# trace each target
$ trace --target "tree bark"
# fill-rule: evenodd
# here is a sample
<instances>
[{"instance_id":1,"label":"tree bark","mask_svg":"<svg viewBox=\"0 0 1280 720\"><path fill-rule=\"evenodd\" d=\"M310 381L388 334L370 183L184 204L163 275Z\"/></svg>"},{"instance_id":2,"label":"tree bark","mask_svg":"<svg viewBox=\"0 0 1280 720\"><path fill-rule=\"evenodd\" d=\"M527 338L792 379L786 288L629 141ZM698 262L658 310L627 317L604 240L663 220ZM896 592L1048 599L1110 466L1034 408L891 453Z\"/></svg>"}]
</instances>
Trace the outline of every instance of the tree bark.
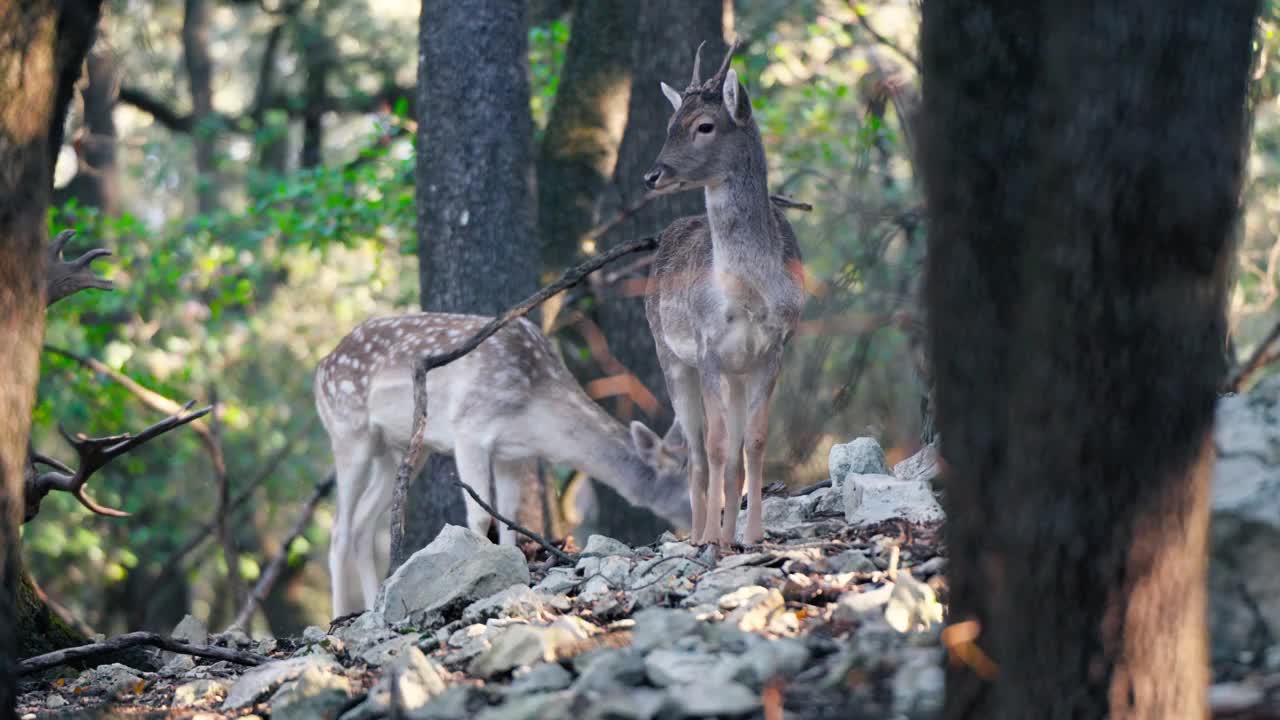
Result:
<instances>
[{"instance_id":1,"label":"tree bark","mask_svg":"<svg viewBox=\"0 0 1280 720\"><path fill-rule=\"evenodd\" d=\"M535 290L538 261L530 175L532 122L529 109L525 4L516 0L478 0L461 4L447 0L424 0L420 21L419 116L417 170L418 249L421 303L426 310L496 315ZM397 487L392 512L392 566L396 566L432 537L444 523L462 524L465 520L461 492L450 480L457 475L450 458L430 458L422 476L409 488Z\"/></svg>"},{"instance_id":2,"label":"tree bark","mask_svg":"<svg viewBox=\"0 0 1280 720\"><path fill-rule=\"evenodd\" d=\"M628 0L593 0L577 3L559 87L543 139L538 160L538 215L544 271L555 272L579 261L586 233L598 223L601 194L611 181L626 121L631 84L632 42L639 5Z\"/></svg>"},{"instance_id":3,"label":"tree bark","mask_svg":"<svg viewBox=\"0 0 1280 720\"><path fill-rule=\"evenodd\" d=\"M23 480L44 324L46 214L52 191L52 170L62 135L61 123L71 95L71 87L92 39L99 12L98 3L13 2L0 2L0 97L6 98L0 109L0 336L6 339L0 346L0 718L14 717L16 656L19 640L17 590L22 573L18 531L24 515Z\"/></svg>"},{"instance_id":4,"label":"tree bark","mask_svg":"<svg viewBox=\"0 0 1280 720\"><path fill-rule=\"evenodd\" d=\"M605 200L604 218L638 202L645 194L642 175L652 165L664 143L671 107L660 91L660 81L682 90L688 84L696 48L705 40L703 76L715 69L728 46L724 41L724 23L732 18L732 2L652 0L639 5L632 55L632 82L627 113L627 124L618 153L612 186ZM671 422L667 390L644 313L642 295L625 295L614 288L600 299L599 321L613 355L658 398L662 415L644 420L662 430ZM705 214L705 199L700 191L659 197L602 237L602 247L610 247L644 236L659 234L671 221L683 216ZM659 532L671 526L649 512L633 507L598 481L591 480L595 507L588 526L604 534L633 536L638 533Z\"/></svg>"},{"instance_id":5,"label":"tree bark","mask_svg":"<svg viewBox=\"0 0 1280 720\"><path fill-rule=\"evenodd\" d=\"M931 223L927 291L937 422L947 466L947 539L951 554L950 655L945 718L1203 718L1207 716L1206 544L1214 407L1224 368L1225 300L1246 140L1246 87L1256 3L1251 0L993 4L972 1L924 3L921 41L924 84L922 170Z\"/></svg>"},{"instance_id":6,"label":"tree bark","mask_svg":"<svg viewBox=\"0 0 1280 720\"><path fill-rule=\"evenodd\" d=\"M212 62L209 51L209 31L210 21L208 0L185 0L182 33L184 60L192 101L193 142L195 149L197 207L200 214L212 213L218 207L218 183L216 177L216 137L219 129L212 105Z\"/></svg>"},{"instance_id":7,"label":"tree bark","mask_svg":"<svg viewBox=\"0 0 1280 720\"><path fill-rule=\"evenodd\" d=\"M54 192L54 204L60 206L73 198L79 206L97 208L107 217L119 214L119 171L116 159L117 134L113 116L118 78L116 59L113 52L99 45L87 58L87 82L82 89L84 133L74 142L78 164L77 172L67 184Z\"/></svg>"},{"instance_id":8,"label":"tree bark","mask_svg":"<svg viewBox=\"0 0 1280 720\"><path fill-rule=\"evenodd\" d=\"M314 168L322 163L323 129L323 119L328 104L327 83L335 55L333 46L325 31L323 16L312 17L310 23L300 28L298 32L305 71L303 122L303 141L300 162L302 168Z\"/></svg>"}]
</instances>

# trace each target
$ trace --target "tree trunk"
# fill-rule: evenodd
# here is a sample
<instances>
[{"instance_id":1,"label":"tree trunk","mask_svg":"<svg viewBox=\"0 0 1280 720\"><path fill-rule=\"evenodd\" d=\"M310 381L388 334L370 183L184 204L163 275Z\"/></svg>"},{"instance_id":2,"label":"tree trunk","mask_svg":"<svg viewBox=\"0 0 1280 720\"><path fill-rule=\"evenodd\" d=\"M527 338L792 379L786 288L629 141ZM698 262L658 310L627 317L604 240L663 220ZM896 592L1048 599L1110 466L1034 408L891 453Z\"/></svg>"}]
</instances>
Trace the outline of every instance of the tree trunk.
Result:
<instances>
[{"instance_id":1,"label":"tree trunk","mask_svg":"<svg viewBox=\"0 0 1280 720\"><path fill-rule=\"evenodd\" d=\"M525 3L517 0L478 0L461 4L449 0L424 0L420 23L419 114L417 169L418 248L421 302L426 310L497 314L535 290L538 250L534 229L530 174L532 123L529 108ZM445 522L462 524L465 520L461 491L448 481L457 475L450 458L430 458L423 475L409 488L397 487L392 513L392 566L396 566L430 539Z\"/></svg>"},{"instance_id":2,"label":"tree trunk","mask_svg":"<svg viewBox=\"0 0 1280 720\"><path fill-rule=\"evenodd\" d=\"M547 125L538 160L538 216L544 270L555 273L580 259L585 234L598 223L600 195L612 179L625 125L631 85L632 41L639 6L629 0L595 0L577 3L559 87Z\"/></svg>"},{"instance_id":3,"label":"tree trunk","mask_svg":"<svg viewBox=\"0 0 1280 720\"><path fill-rule=\"evenodd\" d=\"M212 62L209 51L209 31L210 21L208 0L185 0L182 33L184 60L192 99L193 141L195 149L197 207L200 214L212 213L218 207L218 183L216 177L216 138L218 131L212 105Z\"/></svg>"},{"instance_id":4,"label":"tree trunk","mask_svg":"<svg viewBox=\"0 0 1280 720\"><path fill-rule=\"evenodd\" d=\"M303 125L303 141L300 162L302 168L317 168L322 163L323 130L323 116L328 103L327 82L335 55L334 49L325 31L324 18L320 15L311 18L311 22L300 28L298 33L305 70Z\"/></svg>"},{"instance_id":5,"label":"tree trunk","mask_svg":"<svg viewBox=\"0 0 1280 720\"><path fill-rule=\"evenodd\" d=\"M0 110L0 336L6 339L0 346L0 718L14 717L14 664L20 643L18 583L23 576L20 560L18 530L24 515L23 482L44 323L46 216L52 190L52 169L62 138L62 124L74 80L92 39L99 12L98 3L13 2L0 0L0 97L6 98Z\"/></svg>"},{"instance_id":6,"label":"tree trunk","mask_svg":"<svg viewBox=\"0 0 1280 720\"><path fill-rule=\"evenodd\" d=\"M970 1L924 3L921 43L924 81L922 172L931 221L927 292L938 429L947 466L947 539L951 554L950 657L946 718L1205 718L1208 666L1205 616L1208 501L1216 388L1224 372L1225 298L1246 138L1245 95L1256 1L1135 0L1128 3L990 3Z\"/></svg>"},{"instance_id":7,"label":"tree trunk","mask_svg":"<svg viewBox=\"0 0 1280 720\"><path fill-rule=\"evenodd\" d=\"M660 91L660 81L682 90L688 83L696 49L704 40L704 75L716 68L727 47L723 37L724 23L732 19L732 3L708 1L690 3L677 0L651 0L640 5L632 57L632 89L628 105L626 128L618 154L613 181L602 217L607 218L619 210L637 203L646 194L641 176L652 165L664 143L671 107ZM661 430L671 422L668 395L644 312L642 295L611 289L600 299L600 324L613 355L659 399L660 417L644 419ZM601 246L609 247L641 237L658 234L672 221L683 216L705 213L705 199L700 191L660 197L606 234ZM599 532L612 535L632 535L670 527L651 513L632 506L598 482L591 480L596 509L588 523Z\"/></svg>"}]
</instances>

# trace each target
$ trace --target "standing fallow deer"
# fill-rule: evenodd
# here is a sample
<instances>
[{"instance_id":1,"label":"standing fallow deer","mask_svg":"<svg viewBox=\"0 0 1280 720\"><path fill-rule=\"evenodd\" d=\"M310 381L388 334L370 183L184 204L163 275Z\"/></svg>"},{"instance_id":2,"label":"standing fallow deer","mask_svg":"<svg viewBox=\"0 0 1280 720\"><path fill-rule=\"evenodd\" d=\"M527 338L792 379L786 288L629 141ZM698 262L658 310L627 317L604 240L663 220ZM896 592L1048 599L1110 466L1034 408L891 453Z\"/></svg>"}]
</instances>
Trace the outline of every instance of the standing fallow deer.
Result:
<instances>
[{"instance_id":1,"label":"standing fallow deer","mask_svg":"<svg viewBox=\"0 0 1280 720\"><path fill-rule=\"evenodd\" d=\"M503 516L514 518L529 461L540 458L585 472L609 486L633 504L647 508L683 529L692 521L685 481L685 442L677 425L663 439L638 421L627 428L588 397L538 328L524 318L503 328L457 361L429 372L426 379L427 410L426 445L435 451L454 455L460 478ZM330 438L335 459L338 507L330 550L333 611L336 617L372 607L385 570L376 559L374 532L380 518L389 510L397 468L409 444L413 423L413 363L416 358L449 350L479 331L491 318L468 315L428 313L371 319L356 327L318 366L313 384L318 413ZM465 497L468 527L485 535L491 518L470 496ZM498 529L501 544L515 544L514 531L504 525Z\"/></svg>"},{"instance_id":2,"label":"standing fallow deer","mask_svg":"<svg viewBox=\"0 0 1280 720\"><path fill-rule=\"evenodd\" d=\"M713 76L703 83L699 76L702 46L698 49L689 86L681 93L662 82L662 91L674 108L664 146L644 180L657 193L704 188L707 215L680 218L664 230L646 291L646 312L677 419L688 440L690 494L693 513L693 540L733 544L745 468L749 499L744 541L751 544L762 540L762 464L768 426L769 404L781 366L785 346L796 327L804 300L800 253L791 227L769 198L765 153L747 94L730 65L736 41Z\"/></svg>"}]
</instances>

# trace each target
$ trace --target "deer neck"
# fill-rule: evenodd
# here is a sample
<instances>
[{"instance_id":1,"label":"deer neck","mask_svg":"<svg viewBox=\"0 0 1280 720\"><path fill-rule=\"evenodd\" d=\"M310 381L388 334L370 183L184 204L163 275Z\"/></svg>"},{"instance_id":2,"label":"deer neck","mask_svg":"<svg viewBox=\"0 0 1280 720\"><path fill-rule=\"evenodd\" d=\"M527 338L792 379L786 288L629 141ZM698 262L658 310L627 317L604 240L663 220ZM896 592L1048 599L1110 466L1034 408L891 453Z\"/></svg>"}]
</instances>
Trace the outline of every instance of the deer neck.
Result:
<instances>
[{"instance_id":1,"label":"deer neck","mask_svg":"<svg viewBox=\"0 0 1280 720\"><path fill-rule=\"evenodd\" d=\"M723 181L705 188L705 197L708 221L712 242L714 266L719 270L736 271L759 267L761 262L778 253L773 213L768 192L767 166L763 147L754 124L741 130L751 139L747 152L740 156L735 166Z\"/></svg>"},{"instance_id":2,"label":"deer neck","mask_svg":"<svg viewBox=\"0 0 1280 720\"><path fill-rule=\"evenodd\" d=\"M636 453L626 427L606 412L584 394L572 393L552 400L550 412L562 422L547 424L548 430L555 435L546 443L548 459L555 463L571 467L583 472L608 486L634 505L649 507L648 499L655 485L655 472Z\"/></svg>"}]
</instances>

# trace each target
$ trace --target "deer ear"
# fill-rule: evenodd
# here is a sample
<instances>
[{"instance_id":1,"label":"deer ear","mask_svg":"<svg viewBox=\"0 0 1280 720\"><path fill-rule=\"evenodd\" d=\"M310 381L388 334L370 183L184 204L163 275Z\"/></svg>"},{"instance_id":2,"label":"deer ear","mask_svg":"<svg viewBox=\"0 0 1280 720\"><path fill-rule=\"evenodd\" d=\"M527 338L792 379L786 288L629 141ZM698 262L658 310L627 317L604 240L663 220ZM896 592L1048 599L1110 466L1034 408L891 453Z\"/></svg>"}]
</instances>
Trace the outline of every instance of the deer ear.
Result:
<instances>
[{"instance_id":1,"label":"deer ear","mask_svg":"<svg viewBox=\"0 0 1280 720\"><path fill-rule=\"evenodd\" d=\"M653 457L662 440L650 429L642 423L638 421L633 421L630 426L630 433L633 444L640 455L646 458Z\"/></svg>"},{"instance_id":2,"label":"deer ear","mask_svg":"<svg viewBox=\"0 0 1280 720\"><path fill-rule=\"evenodd\" d=\"M660 82L661 88L664 95L672 105L674 109L678 111L682 103L682 97L680 93L664 82Z\"/></svg>"},{"instance_id":3,"label":"deer ear","mask_svg":"<svg viewBox=\"0 0 1280 720\"><path fill-rule=\"evenodd\" d=\"M724 106L732 121L737 125L742 126L750 119L751 115L750 103L744 88L739 84L737 75L735 70L731 68L727 71L722 91Z\"/></svg>"},{"instance_id":4,"label":"deer ear","mask_svg":"<svg viewBox=\"0 0 1280 720\"><path fill-rule=\"evenodd\" d=\"M678 451L687 449L687 441L680 423L677 419L672 425L663 439L664 448L670 451Z\"/></svg>"}]
</instances>

